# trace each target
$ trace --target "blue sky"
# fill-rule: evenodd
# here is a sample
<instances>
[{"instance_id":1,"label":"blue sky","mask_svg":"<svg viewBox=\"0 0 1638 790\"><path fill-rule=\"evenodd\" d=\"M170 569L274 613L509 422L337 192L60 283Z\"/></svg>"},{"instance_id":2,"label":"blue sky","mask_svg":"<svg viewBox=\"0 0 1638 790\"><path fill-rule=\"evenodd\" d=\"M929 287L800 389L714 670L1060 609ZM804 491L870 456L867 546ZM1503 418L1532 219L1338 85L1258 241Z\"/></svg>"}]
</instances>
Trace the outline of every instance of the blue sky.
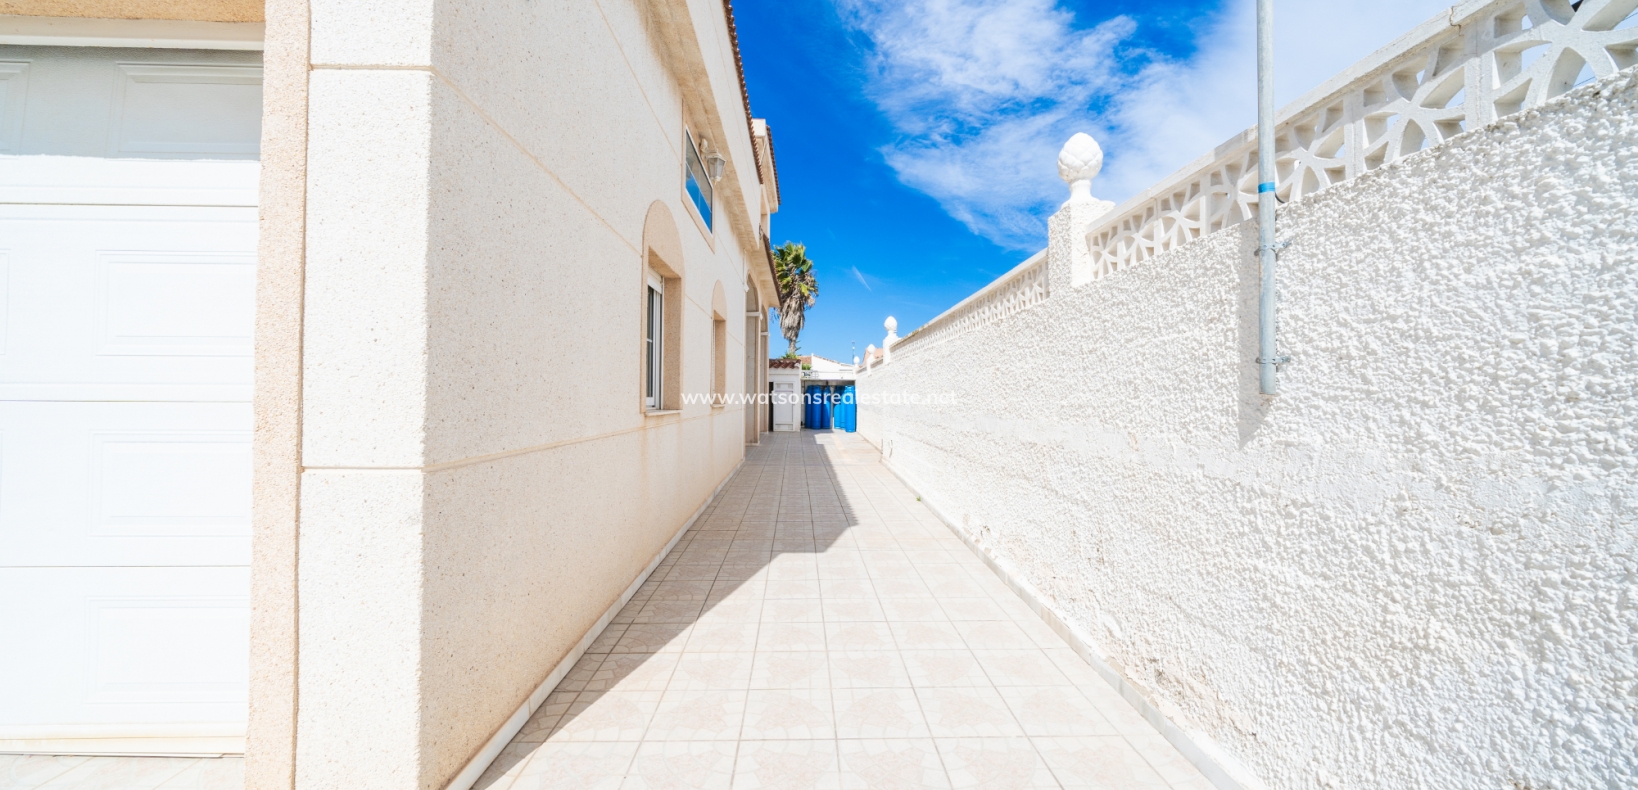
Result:
<instances>
[{"instance_id":1,"label":"blue sky","mask_svg":"<svg viewBox=\"0 0 1638 790\"><path fill-rule=\"evenodd\" d=\"M737 0L734 5L753 112L772 126L783 202L773 222L775 245L789 239L807 244L822 289L801 336L801 350L841 360L882 339L884 317L894 315L905 335L1043 247L1045 219L1068 194L1056 173L1055 154L1071 133L1086 130L1104 146L1107 164L1092 190L1100 198L1122 201L1255 122L1252 0L1107 1L1004 0ZM1276 0L1277 96L1283 105L1447 7L1438 0Z\"/></svg>"}]
</instances>

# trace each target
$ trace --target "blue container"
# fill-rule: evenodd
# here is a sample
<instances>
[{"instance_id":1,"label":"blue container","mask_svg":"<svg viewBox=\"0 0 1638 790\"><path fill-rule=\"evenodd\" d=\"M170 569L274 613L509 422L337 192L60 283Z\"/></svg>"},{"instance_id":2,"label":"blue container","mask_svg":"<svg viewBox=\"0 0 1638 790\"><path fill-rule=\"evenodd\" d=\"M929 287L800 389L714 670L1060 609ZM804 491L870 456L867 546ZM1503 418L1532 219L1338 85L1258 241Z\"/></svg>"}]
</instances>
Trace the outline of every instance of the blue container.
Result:
<instances>
[{"instance_id":1,"label":"blue container","mask_svg":"<svg viewBox=\"0 0 1638 790\"><path fill-rule=\"evenodd\" d=\"M856 431L856 406L853 385L842 385L810 384L805 387L803 419L805 428L814 430L835 429L851 432Z\"/></svg>"}]
</instances>

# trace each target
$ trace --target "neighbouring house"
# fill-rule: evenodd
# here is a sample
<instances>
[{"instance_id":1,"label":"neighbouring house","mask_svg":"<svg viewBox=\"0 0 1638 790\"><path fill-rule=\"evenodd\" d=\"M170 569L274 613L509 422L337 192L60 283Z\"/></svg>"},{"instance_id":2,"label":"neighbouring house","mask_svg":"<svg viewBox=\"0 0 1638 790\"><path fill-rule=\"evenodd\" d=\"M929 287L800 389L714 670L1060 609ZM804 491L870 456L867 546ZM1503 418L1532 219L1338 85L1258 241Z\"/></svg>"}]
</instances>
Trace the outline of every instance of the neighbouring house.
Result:
<instances>
[{"instance_id":1,"label":"neighbouring house","mask_svg":"<svg viewBox=\"0 0 1638 790\"><path fill-rule=\"evenodd\" d=\"M807 355L799 358L804 370L804 376L810 380L822 379L827 380L851 380L856 370L856 365L836 361L817 355Z\"/></svg>"},{"instance_id":2,"label":"neighbouring house","mask_svg":"<svg viewBox=\"0 0 1638 790\"><path fill-rule=\"evenodd\" d=\"M767 391L768 308L778 303L767 238L780 196L768 124L750 116L730 6L723 0L611 0L604 2L363 3L352 0L11 0L0 5L0 338L0 751L69 754L246 754L249 788L441 788L472 782L687 524L770 425L767 412L727 396Z\"/></svg>"}]
</instances>

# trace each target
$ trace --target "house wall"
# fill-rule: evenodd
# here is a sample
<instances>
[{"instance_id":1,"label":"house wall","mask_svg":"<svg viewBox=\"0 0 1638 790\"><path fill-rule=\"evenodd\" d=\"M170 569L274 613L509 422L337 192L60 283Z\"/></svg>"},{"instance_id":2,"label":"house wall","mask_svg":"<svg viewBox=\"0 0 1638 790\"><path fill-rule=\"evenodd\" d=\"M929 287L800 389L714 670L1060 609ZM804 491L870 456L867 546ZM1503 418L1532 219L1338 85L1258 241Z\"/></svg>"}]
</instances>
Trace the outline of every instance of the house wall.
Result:
<instances>
[{"instance_id":1,"label":"house wall","mask_svg":"<svg viewBox=\"0 0 1638 790\"><path fill-rule=\"evenodd\" d=\"M294 784L298 680L298 582L301 451L302 334L306 233L308 50L308 0L268 0L263 65L263 102L256 296L252 516L250 683L245 762L246 790L289 790Z\"/></svg>"},{"instance_id":2,"label":"house wall","mask_svg":"<svg viewBox=\"0 0 1638 790\"><path fill-rule=\"evenodd\" d=\"M1638 783L1633 685L1638 675L1638 560L1638 428L1638 178L1638 76L1628 71L1280 209L1280 346L1294 360L1282 370L1278 397L1258 395L1256 226L1242 224L1074 289L1063 256L1050 258L1050 296L1015 313L924 344L911 337L860 379L860 429L924 498L1056 611L1146 703L1274 788L1618 787ZM869 397L950 392L953 405L870 405Z\"/></svg>"},{"instance_id":3,"label":"house wall","mask_svg":"<svg viewBox=\"0 0 1638 790\"><path fill-rule=\"evenodd\" d=\"M0 0L0 15L97 18L110 19L156 19L224 22L261 22L264 18L264 0Z\"/></svg>"},{"instance_id":4,"label":"house wall","mask_svg":"<svg viewBox=\"0 0 1638 790\"><path fill-rule=\"evenodd\" d=\"M443 788L471 762L737 465L745 446L742 407L686 404L676 413L645 415L640 391L643 263L653 253L682 275L680 374L686 392L710 392L713 289L735 289L756 274L758 181L722 4L713 0L444 4L315 0L311 3L304 213L302 280L299 512L278 523L299 522L294 785L305 788ZM730 164L717 190L715 234L703 234L684 198L682 154L684 124L722 149ZM744 322L728 320L727 361L743 353ZM671 239L654 238L656 211L676 229ZM727 391L743 389L741 366L727 364ZM258 481L258 506L283 495Z\"/></svg>"}]
</instances>

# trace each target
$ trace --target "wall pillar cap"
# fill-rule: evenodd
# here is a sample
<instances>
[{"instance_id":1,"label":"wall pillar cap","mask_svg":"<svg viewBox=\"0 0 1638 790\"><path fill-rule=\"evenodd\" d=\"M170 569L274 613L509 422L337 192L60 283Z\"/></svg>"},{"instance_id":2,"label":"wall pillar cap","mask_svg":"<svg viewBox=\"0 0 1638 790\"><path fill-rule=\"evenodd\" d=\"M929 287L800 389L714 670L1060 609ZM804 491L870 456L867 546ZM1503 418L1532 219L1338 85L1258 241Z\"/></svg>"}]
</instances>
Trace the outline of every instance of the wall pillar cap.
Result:
<instances>
[{"instance_id":1,"label":"wall pillar cap","mask_svg":"<svg viewBox=\"0 0 1638 790\"><path fill-rule=\"evenodd\" d=\"M1093 200L1090 189L1091 182L1100 173L1103 162L1103 152L1097 142L1088 134L1081 132L1074 135L1063 145L1058 157L1059 176L1071 187L1070 202L1089 202Z\"/></svg>"}]
</instances>

